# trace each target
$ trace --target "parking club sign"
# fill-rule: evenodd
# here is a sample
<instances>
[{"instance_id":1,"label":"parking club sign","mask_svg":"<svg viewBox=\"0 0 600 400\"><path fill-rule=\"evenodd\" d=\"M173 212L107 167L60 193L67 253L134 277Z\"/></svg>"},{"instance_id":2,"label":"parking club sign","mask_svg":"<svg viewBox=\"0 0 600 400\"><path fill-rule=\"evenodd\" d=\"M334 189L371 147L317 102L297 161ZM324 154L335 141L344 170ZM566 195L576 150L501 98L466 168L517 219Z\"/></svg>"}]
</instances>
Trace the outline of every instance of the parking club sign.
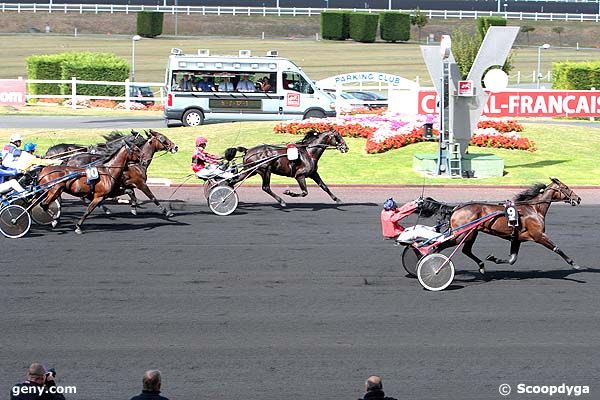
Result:
<instances>
[{"instance_id":1,"label":"parking club sign","mask_svg":"<svg viewBox=\"0 0 600 400\"><path fill-rule=\"evenodd\" d=\"M25 80L21 79L0 79L0 105L17 106L24 106L26 99L26 93Z\"/></svg>"}]
</instances>

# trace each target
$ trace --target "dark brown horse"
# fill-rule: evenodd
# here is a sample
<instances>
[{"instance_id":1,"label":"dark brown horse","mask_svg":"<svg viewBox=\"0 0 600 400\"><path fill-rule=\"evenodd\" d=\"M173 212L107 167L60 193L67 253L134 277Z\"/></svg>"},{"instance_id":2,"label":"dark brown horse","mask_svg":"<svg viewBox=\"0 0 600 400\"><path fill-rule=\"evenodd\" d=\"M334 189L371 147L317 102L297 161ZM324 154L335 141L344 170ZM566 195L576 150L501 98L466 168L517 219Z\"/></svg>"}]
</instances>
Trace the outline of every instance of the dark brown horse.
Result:
<instances>
[{"instance_id":1,"label":"dark brown horse","mask_svg":"<svg viewBox=\"0 0 600 400\"><path fill-rule=\"evenodd\" d=\"M262 179L262 190L272 196L282 207L287 206L285 202L270 189L271 174L296 178L302 193L296 193L289 190L284 191L284 194L293 197L305 197L308 193L306 178L310 178L335 201L340 203L339 199L331 192L318 173L318 161L327 148L335 148L344 153L348 152L348 147L339 132L333 130L321 133L310 131L303 139L295 143L298 150L298 159L293 161L288 160L286 146L281 146L264 144L249 149L239 148L245 153L243 158L244 168L250 171L249 174L241 174L242 179L258 173Z\"/></svg>"},{"instance_id":2,"label":"dark brown horse","mask_svg":"<svg viewBox=\"0 0 600 400\"><path fill-rule=\"evenodd\" d=\"M499 259L490 254L486 259L497 264L507 263L512 265L516 262L521 243L528 241L533 241L540 244L558 254L569 264L578 270L579 266L552 242L545 232L545 217L551 203L563 201L574 206L580 204L581 198L564 184L555 178L551 178L550 185L536 184L515 197L514 204L518 212L518 224L514 229L509 225L507 217L504 212L506 206L497 204L477 203L468 203L459 206L454 210L450 219L450 228L455 229L468 223L496 212L500 212L499 215L482 224L475 230L460 235L451 243L447 243L443 247L449 247L458 243L468 235L464 242L462 252L477 263L481 274L485 273L485 263L471 252L479 231L511 241L510 259Z\"/></svg>"},{"instance_id":3,"label":"dark brown horse","mask_svg":"<svg viewBox=\"0 0 600 400\"><path fill-rule=\"evenodd\" d=\"M96 166L99 176L93 186L88 183L85 168L61 165L44 167L38 175L38 185L49 185L48 193L40 205L45 209L64 192L77 197L87 198L91 201L86 211L76 225L75 232L79 234L83 233L81 229L82 224L92 211L105 199L114 196L114 192L119 189L122 175L127 163L131 161L139 161L141 154L139 148L125 144L106 163ZM70 175L74 177L58 182L56 181Z\"/></svg>"},{"instance_id":4,"label":"dark brown horse","mask_svg":"<svg viewBox=\"0 0 600 400\"><path fill-rule=\"evenodd\" d=\"M173 214L160 204L160 203L147 185L147 171L153 159L155 153L162 151L174 153L178 152L178 146L164 135L151 129L146 133L147 139L140 146L141 156L139 161L128 163L123 174L119 189L114 191L113 195L116 197L127 193L131 199L132 213L137 216L137 208L138 202L133 189L138 189L144 193L161 211L166 217L171 217ZM102 157L97 154L82 154L72 157L67 163L68 166L75 166L82 167ZM103 205L104 211L110 213Z\"/></svg>"}]
</instances>

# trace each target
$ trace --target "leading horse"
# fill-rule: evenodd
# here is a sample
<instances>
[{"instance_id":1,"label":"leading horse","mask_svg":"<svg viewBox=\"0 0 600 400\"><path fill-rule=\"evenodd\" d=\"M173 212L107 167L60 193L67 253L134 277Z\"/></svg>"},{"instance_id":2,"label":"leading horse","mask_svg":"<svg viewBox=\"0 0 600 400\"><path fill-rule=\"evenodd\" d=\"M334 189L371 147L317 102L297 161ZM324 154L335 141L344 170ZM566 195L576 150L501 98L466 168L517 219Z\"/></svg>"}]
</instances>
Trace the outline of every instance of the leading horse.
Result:
<instances>
[{"instance_id":1,"label":"leading horse","mask_svg":"<svg viewBox=\"0 0 600 400\"><path fill-rule=\"evenodd\" d=\"M240 180L258 173L262 179L262 189L276 200L283 207L287 206L285 202L270 189L271 174L273 174L295 178L301 190L301 194L287 190L283 194L293 197L305 197L308 193L306 178L310 178L337 203L341 202L330 190L323 181L318 172L318 162L326 149L335 148L342 153L348 152L348 147L339 132L332 130L321 133L314 131L307 132L303 139L295 143L299 157L295 160L290 160L287 156L287 147L283 146L264 144L248 149L243 148L227 149L226 154L232 151L240 150L244 153L243 162L244 168L249 170L248 174L241 173Z\"/></svg>"}]
</instances>

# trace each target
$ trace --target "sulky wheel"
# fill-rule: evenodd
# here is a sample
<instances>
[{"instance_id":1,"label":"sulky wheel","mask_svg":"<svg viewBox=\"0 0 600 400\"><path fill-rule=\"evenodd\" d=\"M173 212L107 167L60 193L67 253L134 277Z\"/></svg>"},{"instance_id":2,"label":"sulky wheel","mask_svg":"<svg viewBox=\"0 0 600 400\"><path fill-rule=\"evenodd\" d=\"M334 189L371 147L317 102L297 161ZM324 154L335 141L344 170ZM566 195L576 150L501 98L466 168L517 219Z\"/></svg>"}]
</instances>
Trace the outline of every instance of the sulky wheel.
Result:
<instances>
[{"instance_id":1,"label":"sulky wheel","mask_svg":"<svg viewBox=\"0 0 600 400\"><path fill-rule=\"evenodd\" d=\"M208 201L208 197L211 189L215 187L218 184L216 180L211 178L205 181L203 186L204 194L205 197Z\"/></svg>"},{"instance_id":2,"label":"sulky wheel","mask_svg":"<svg viewBox=\"0 0 600 400\"><path fill-rule=\"evenodd\" d=\"M43 225L50 225L54 221L58 220L60 216L61 212L61 207L60 202L57 198L56 200L49 204L47 211L42 208L39 203L32 207L31 212L31 217L36 224Z\"/></svg>"},{"instance_id":3,"label":"sulky wheel","mask_svg":"<svg viewBox=\"0 0 600 400\"><path fill-rule=\"evenodd\" d=\"M18 238L23 236L29 231L31 224L31 218L26 209L18 205L11 204L11 205L5 207L0 210L0 230L5 237L10 238Z\"/></svg>"},{"instance_id":4,"label":"sulky wheel","mask_svg":"<svg viewBox=\"0 0 600 400\"><path fill-rule=\"evenodd\" d=\"M440 291L448 287L453 281L455 271L453 263L448 257L443 254L437 253L425 255L419 262L417 268L417 276L420 283L425 289L432 291Z\"/></svg>"},{"instance_id":5,"label":"sulky wheel","mask_svg":"<svg viewBox=\"0 0 600 400\"><path fill-rule=\"evenodd\" d=\"M405 247L402 253L402 265L408 274L412 277L417 277L417 266L422 257L422 255L418 250L411 246L405 246Z\"/></svg>"},{"instance_id":6,"label":"sulky wheel","mask_svg":"<svg viewBox=\"0 0 600 400\"><path fill-rule=\"evenodd\" d=\"M231 214L236 210L239 201L238 196L234 189L229 186L219 185L211 189L208 196L208 205L212 212L217 215L224 216Z\"/></svg>"}]
</instances>

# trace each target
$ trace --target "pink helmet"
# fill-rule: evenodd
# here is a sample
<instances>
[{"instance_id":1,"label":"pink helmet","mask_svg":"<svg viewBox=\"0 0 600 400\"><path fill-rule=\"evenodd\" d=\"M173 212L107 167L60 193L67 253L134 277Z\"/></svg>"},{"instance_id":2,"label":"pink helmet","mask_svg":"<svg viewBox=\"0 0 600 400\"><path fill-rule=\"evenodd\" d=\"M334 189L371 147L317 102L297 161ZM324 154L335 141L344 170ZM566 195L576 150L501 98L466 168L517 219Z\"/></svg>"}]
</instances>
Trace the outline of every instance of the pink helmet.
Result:
<instances>
[{"instance_id":1,"label":"pink helmet","mask_svg":"<svg viewBox=\"0 0 600 400\"><path fill-rule=\"evenodd\" d=\"M195 145L198 146L202 144L207 144L207 139L204 137L197 137L195 141Z\"/></svg>"}]
</instances>

